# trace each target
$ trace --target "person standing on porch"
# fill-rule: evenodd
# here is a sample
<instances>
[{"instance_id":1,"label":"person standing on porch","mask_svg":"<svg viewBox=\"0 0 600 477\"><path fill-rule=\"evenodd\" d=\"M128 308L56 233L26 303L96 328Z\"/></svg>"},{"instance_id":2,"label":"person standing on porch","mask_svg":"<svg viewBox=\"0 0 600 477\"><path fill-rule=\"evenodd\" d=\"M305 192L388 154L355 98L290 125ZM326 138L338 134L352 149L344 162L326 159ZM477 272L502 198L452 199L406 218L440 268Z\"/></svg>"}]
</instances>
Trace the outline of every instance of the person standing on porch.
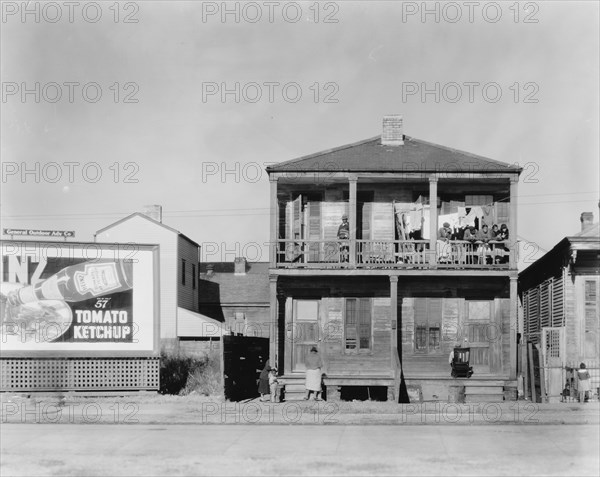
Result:
<instances>
[{"instance_id":1,"label":"person standing on porch","mask_svg":"<svg viewBox=\"0 0 600 477\"><path fill-rule=\"evenodd\" d=\"M322 388L321 389L322 371L323 363L316 347L312 346L310 352L305 361L306 369L306 375L305 382L306 394L303 400L309 400L311 392L315 392L315 401L320 400L319 396L321 392Z\"/></svg>"},{"instance_id":2,"label":"person standing on porch","mask_svg":"<svg viewBox=\"0 0 600 477\"><path fill-rule=\"evenodd\" d=\"M267 401L266 395L270 394L269 374L271 370L270 362L271 361L267 360L263 369L260 374L258 386L258 391L260 394L260 401Z\"/></svg>"},{"instance_id":3,"label":"person standing on porch","mask_svg":"<svg viewBox=\"0 0 600 477\"><path fill-rule=\"evenodd\" d=\"M583 404L585 401L586 393L591 390L590 381L590 375L586 368L585 362L580 364L580 369L577 370L578 382L578 391L580 403Z\"/></svg>"},{"instance_id":4,"label":"person standing on porch","mask_svg":"<svg viewBox=\"0 0 600 477\"><path fill-rule=\"evenodd\" d=\"M338 229L337 236L338 240L346 241L349 240L349 228L348 217L345 213L342 216L342 222ZM347 242L342 242L340 245L340 262L349 262L349 247Z\"/></svg>"}]
</instances>

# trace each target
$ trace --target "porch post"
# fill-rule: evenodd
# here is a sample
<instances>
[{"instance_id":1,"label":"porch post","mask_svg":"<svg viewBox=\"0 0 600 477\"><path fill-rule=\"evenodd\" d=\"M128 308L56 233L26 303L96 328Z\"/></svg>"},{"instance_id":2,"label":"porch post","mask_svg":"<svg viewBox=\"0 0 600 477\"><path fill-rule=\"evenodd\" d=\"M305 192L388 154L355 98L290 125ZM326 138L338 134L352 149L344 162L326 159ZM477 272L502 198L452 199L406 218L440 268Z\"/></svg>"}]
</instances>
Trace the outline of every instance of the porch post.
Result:
<instances>
[{"instance_id":1,"label":"porch post","mask_svg":"<svg viewBox=\"0 0 600 477\"><path fill-rule=\"evenodd\" d=\"M509 265L509 269L516 269L518 260L518 251L517 228L517 200L518 176L510 178L510 206L509 229L509 248L510 246Z\"/></svg>"},{"instance_id":2,"label":"porch post","mask_svg":"<svg viewBox=\"0 0 600 477\"><path fill-rule=\"evenodd\" d=\"M510 340L510 379L516 379L517 359L517 332L518 310L518 287L517 276L510 276L510 334L509 332Z\"/></svg>"},{"instance_id":3,"label":"porch post","mask_svg":"<svg viewBox=\"0 0 600 477\"><path fill-rule=\"evenodd\" d=\"M277 196L277 178L270 175L270 238L270 268L276 268L277 258L278 242L277 244L278 235L277 231L279 214Z\"/></svg>"},{"instance_id":4,"label":"porch post","mask_svg":"<svg viewBox=\"0 0 600 477\"><path fill-rule=\"evenodd\" d=\"M398 317L397 309L398 305L398 276L394 275L389 277L390 283L390 291L391 323L392 337L391 335L392 353L396 349L398 344L397 341ZM394 365L396 357L392 356L392 366Z\"/></svg>"},{"instance_id":5,"label":"porch post","mask_svg":"<svg viewBox=\"0 0 600 477\"><path fill-rule=\"evenodd\" d=\"M350 223L349 232L349 264L352 268L356 266L356 239L357 217L357 176L349 176L349 225Z\"/></svg>"},{"instance_id":6,"label":"porch post","mask_svg":"<svg viewBox=\"0 0 600 477\"><path fill-rule=\"evenodd\" d=\"M277 294L277 276L273 276L269 276L270 292L269 296L270 298L270 315L269 338L269 357L271 365L279 366L276 360L277 356L278 326L278 317Z\"/></svg>"},{"instance_id":7,"label":"porch post","mask_svg":"<svg viewBox=\"0 0 600 477\"><path fill-rule=\"evenodd\" d=\"M429 192L430 214L430 231L429 229L430 237L430 265L436 265L437 261L437 211L437 186L438 178L434 175L429 176Z\"/></svg>"}]
</instances>

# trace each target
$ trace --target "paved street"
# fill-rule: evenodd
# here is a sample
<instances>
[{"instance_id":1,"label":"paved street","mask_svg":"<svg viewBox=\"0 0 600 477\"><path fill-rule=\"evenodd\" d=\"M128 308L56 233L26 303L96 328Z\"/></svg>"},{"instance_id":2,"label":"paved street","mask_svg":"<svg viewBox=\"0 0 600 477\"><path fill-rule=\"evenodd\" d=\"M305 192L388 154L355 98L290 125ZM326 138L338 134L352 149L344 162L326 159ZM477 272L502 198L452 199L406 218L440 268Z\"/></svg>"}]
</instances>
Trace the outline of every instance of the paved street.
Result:
<instances>
[{"instance_id":1,"label":"paved street","mask_svg":"<svg viewBox=\"0 0 600 477\"><path fill-rule=\"evenodd\" d=\"M277 425L140 425L3 424L0 431L1 443L1 476L6 477L16 475L82 475L86 476L107 475L477 475L598 475L600 468L598 450L600 443L598 425L567 425L407 426Z\"/></svg>"}]
</instances>

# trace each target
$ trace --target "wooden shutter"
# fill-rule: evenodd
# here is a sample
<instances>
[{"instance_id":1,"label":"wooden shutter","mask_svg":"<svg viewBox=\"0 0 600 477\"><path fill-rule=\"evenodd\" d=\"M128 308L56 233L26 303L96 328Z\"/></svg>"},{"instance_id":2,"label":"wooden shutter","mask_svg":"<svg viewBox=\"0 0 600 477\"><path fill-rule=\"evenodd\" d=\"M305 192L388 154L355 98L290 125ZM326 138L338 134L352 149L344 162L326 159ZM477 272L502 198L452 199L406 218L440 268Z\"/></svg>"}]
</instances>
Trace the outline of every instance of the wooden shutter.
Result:
<instances>
[{"instance_id":1,"label":"wooden shutter","mask_svg":"<svg viewBox=\"0 0 600 477\"><path fill-rule=\"evenodd\" d=\"M321 202L315 201L310 201L307 206L308 208L308 235L307 239L311 241L318 241L322 240L321 217ZM317 262L322 260L320 252L322 248L319 243L309 244L308 260L312 262Z\"/></svg>"},{"instance_id":2,"label":"wooden shutter","mask_svg":"<svg viewBox=\"0 0 600 477\"><path fill-rule=\"evenodd\" d=\"M557 327L564 326L564 290L563 281L562 277L552 279L552 302L551 325L553 327Z\"/></svg>"},{"instance_id":3,"label":"wooden shutter","mask_svg":"<svg viewBox=\"0 0 600 477\"><path fill-rule=\"evenodd\" d=\"M539 309L540 319L540 327L545 328L550 326L551 319L550 300L550 285L547 281L540 284L539 297L540 305Z\"/></svg>"},{"instance_id":4,"label":"wooden shutter","mask_svg":"<svg viewBox=\"0 0 600 477\"><path fill-rule=\"evenodd\" d=\"M371 345L371 300L368 298L359 299L360 306L359 321L359 349L370 349Z\"/></svg>"},{"instance_id":5,"label":"wooden shutter","mask_svg":"<svg viewBox=\"0 0 600 477\"><path fill-rule=\"evenodd\" d=\"M347 350L352 350L357 349L358 334L357 331L358 318L357 315L357 300L353 298L347 298L346 301L345 331L345 341Z\"/></svg>"},{"instance_id":6,"label":"wooden shutter","mask_svg":"<svg viewBox=\"0 0 600 477\"><path fill-rule=\"evenodd\" d=\"M427 315L427 299L423 298L414 298L414 305L415 339L415 352L427 352L427 347L428 322Z\"/></svg>"}]
</instances>

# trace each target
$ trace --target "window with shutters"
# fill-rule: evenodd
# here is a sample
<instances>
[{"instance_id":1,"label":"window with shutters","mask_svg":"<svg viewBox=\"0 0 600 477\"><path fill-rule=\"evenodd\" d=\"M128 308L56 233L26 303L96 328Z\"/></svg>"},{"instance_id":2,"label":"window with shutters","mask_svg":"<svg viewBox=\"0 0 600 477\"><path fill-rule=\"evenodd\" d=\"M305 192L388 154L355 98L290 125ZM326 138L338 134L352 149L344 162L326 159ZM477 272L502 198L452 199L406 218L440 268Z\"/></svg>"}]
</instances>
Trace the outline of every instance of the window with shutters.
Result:
<instances>
[{"instance_id":1,"label":"window with shutters","mask_svg":"<svg viewBox=\"0 0 600 477\"><path fill-rule=\"evenodd\" d=\"M598 302L598 283L594 280L585 280L584 285L584 305L585 309L584 338L584 354L586 358L593 358L597 356L598 349L600 348L600 318Z\"/></svg>"},{"instance_id":2,"label":"window with shutters","mask_svg":"<svg viewBox=\"0 0 600 477\"><path fill-rule=\"evenodd\" d=\"M441 353L441 332L442 310L442 299L432 298L415 298L415 337L414 345L415 353L419 353L436 354Z\"/></svg>"},{"instance_id":3,"label":"window with shutters","mask_svg":"<svg viewBox=\"0 0 600 477\"><path fill-rule=\"evenodd\" d=\"M347 352L363 352L370 351L372 346L372 306L370 298L347 298L345 309L345 348Z\"/></svg>"}]
</instances>

